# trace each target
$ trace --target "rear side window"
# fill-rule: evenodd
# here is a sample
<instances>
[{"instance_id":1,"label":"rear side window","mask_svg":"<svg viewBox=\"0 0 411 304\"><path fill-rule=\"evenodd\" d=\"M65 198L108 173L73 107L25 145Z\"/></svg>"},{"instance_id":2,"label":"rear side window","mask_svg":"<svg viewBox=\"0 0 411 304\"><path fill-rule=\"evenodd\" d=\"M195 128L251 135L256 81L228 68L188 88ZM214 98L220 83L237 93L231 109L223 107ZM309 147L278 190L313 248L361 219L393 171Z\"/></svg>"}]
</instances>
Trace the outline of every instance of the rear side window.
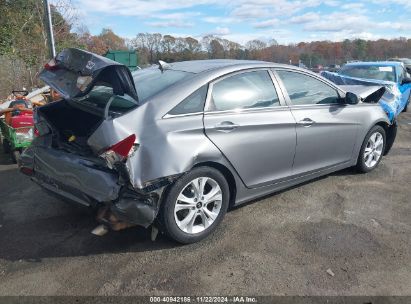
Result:
<instances>
[{"instance_id":1,"label":"rear side window","mask_svg":"<svg viewBox=\"0 0 411 304\"><path fill-rule=\"evenodd\" d=\"M193 73L186 72L182 71L172 70L164 70L163 72L157 67L151 67L153 68L148 68L137 71L132 74L135 83L138 99L139 97L139 103L153 96L163 90L180 81L193 75Z\"/></svg>"},{"instance_id":2,"label":"rear side window","mask_svg":"<svg viewBox=\"0 0 411 304\"><path fill-rule=\"evenodd\" d=\"M213 85L212 93L210 103L211 110L220 111L271 107L280 105L278 97L271 78L268 71L258 71L246 72L225 78Z\"/></svg>"},{"instance_id":3,"label":"rear side window","mask_svg":"<svg viewBox=\"0 0 411 304\"><path fill-rule=\"evenodd\" d=\"M310 76L303 74L295 72L290 71L278 70L277 73L281 79L285 87L291 101L295 105L304 105L327 104L335 104L340 102L340 98L338 93L335 89L321 81Z\"/></svg>"},{"instance_id":4,"label":"rear side window","mask_svg":"<svg viewBox=\"0 0 411 304\"><path fill-rule=\"evenodd\" d=\"M203 112L206 97L207 91L207 86L205 85L196 91L186 98L179 104L173 109L168 114L175 115L187 114L192 113Z\"/></svg>"}]
</instances>

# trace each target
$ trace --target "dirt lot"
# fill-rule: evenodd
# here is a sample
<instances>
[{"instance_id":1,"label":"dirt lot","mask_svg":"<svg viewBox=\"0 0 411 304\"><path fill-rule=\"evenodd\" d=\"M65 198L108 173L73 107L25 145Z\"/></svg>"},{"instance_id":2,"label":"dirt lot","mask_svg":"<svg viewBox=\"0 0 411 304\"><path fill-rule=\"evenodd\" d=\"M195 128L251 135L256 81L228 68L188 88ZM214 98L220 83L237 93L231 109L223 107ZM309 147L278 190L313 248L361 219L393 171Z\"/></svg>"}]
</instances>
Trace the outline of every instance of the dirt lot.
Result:
<instances>
[{"instance_id":1,"label":"dirt lot","mask_svg":"<svg viewBox=\"0 0 411 304\"><path fill-rule=\"evenodd\" d=\"M161 235L155 242L150 242L150 233L140 227L99 237L89 234L96 224L87 210L65 204L47 195L17 171L6 155L0 154L0 295L243 295L411 295L411 114L401 114L399 136L391 153L384 159L378 169L367 175L356 174L353 170L346 170L279 193L229 212L220 228L212 237L200 243L187 246L178 246ZM330 268L334 277L326 272Z\"/></svg>"}]
</instances>

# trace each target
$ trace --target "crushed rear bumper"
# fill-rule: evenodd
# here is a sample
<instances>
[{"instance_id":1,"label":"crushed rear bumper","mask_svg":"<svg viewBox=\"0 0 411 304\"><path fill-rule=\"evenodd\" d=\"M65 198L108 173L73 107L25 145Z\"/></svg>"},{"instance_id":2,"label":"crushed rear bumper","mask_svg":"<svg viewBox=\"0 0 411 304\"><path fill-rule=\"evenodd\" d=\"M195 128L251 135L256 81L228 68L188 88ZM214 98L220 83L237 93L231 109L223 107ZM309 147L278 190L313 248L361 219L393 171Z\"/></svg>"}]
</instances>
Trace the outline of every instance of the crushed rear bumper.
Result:
<instances>
[{"instance_id":1,"label":"crushed rear bumper","mask_svg":"<svg viewBox=\"0 0 411 304\"><path fill-rule=\"evenodd\" d=\"M158 204L161 191L158 189L152 192L134 191L128 189L126 185L121 185L119 181L119 175L116 171L105 168L99 165L98 160L95 161L62 151L45 147L33 146L27 149L22 155L21 172L31 176L32 180L42 187L46 191L66 201L78 203L88 207L107 207L116 218L118 220L133 225L137 225L148 227L156 218L158 211Z\"/></svg>"}]
</instances>

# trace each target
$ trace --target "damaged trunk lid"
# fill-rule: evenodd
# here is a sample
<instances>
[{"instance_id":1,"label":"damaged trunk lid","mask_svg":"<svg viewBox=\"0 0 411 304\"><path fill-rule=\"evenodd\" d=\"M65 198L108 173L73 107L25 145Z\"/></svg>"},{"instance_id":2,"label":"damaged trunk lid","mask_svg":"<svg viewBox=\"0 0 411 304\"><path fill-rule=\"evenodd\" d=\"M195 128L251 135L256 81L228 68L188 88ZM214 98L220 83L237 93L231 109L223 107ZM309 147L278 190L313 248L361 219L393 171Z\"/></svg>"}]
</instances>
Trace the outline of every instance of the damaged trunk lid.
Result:
<instances>
[{"instance_id":1,"label":"damaged trunk lid","mask_svg":"<svg viewBox=\"0 0 411 304\"><path fill-rule=\"evenodd\" d=\"M98 55L78 49L65 49L49 62L41 72L39 77L62 96L62 100L48 104L38 109L35 119L37 129L41 136L53 132L53 146L62 148L66 151L84 155L99 152L88 140L93 133L104 121L112 119L122 115L139 106L134 80L129 69L124 65ZM107 146L114 143L109 141L100 144Z\"/></svg>"},{"instance_id":2,"label":"damaged trunk lid","mask_svg":"<svg viewBox=\"0 0 411 304\"><path fill-rule=\"evenodd\" d=\"M118 197L120 188L127 185L129 178L125 163L129 155L133 151L135 142L135 135L130 133L121 138L107 134L99 140L100 146L96 148L89 140L102 123L106 121L112 123L116 117L120 116L139 106L135 85L131 73L127 67L111 60L88 52L76 49L66 49L60 53L48 63L40 74L40 78L51 87L61 94L62 99L36 109L35 118L35 125L39 135L33 142L32 146L24 153L22 166L32 170L33 178L45 188L58 193L72 200L88 205L97 202L113 201Z\"/></svg>"},{"instance_id":3,"label":"damaged trunk lid","mask_svg":"<svg viewBox=\"0 0 411 304\"><path fill-rule=\"evenodd\" d=\"M46 65L39 75L40 79L61 94L64 99L69 100L87 95L95 85L104 85L112 88L115 95L123 96L125 93L131 97L138 103L138 99L133 79L130 71L126 66L101 56L82 50L73 48L69 48L62 51Z\"/></svg>"}]
</instances>

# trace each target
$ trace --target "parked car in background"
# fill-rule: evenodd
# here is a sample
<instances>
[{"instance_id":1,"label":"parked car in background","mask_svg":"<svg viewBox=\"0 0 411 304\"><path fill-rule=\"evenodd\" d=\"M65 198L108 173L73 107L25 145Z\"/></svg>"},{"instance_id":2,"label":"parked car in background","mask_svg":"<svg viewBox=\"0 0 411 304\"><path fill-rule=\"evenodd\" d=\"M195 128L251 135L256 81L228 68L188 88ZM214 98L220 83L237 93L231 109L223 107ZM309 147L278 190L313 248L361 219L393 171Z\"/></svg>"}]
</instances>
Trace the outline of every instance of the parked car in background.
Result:
<instances>
[{"instance_id":1,"label":"parked car in background","mask_svg":"<svg viewBox=\"0 0 411 304\"><path fill-rule=\"evenodd\" d=\"M173 239L182 243L191 243L203 239L215 230L222 220L228 208L317 177L355 165L360 172L368 172L376 168L382 158L390 149L396 136L396 123L392 124L378 103L385 90L378 87L373 89L357 87L355 94L309 71L291 66L258 61L212 60L191 61L168 64L161 62L158 67L152 67L131 73L126 67L101 56L75 49L67 49L51 61L40 74L41 79L61 94L63 100L43 106L36 111L36 125L39 135L23 154L21 170L45 189L67 200L100 208L99 219L114 229L131 225L149 226L157 219L159 227Z\"/></svg>"},{"instance_id":2,"label":"parked car in background","mask_svg":"<svg viewBox=\"0 0 411 304\"><path fill-rule=\"evenodd\" d=\"M355 62L344 65L337 73L327 72L322 72L321 75L339 85L354 85L377 86L384 86L387 90L385 98L381 103L387 113L392 121L403 111L407 111L409 105L411 101L411 79L409 74L401 62L391 62Z\"/></svg>"},{"instance_id":3,"label":"parked car in background","mask_svg":"<svg viewBox=\"0 0 411 304\"><path fill-rule=\"evenodd\" d=\"M334 64L330 65L327 69L328 71L333 72L338 72L340 70L341 66L337 64Z\"/></svg>"},{"instance_id":4,"label":"parked car in background","mask_svg":"<svg viewBox=\"0 0 411 304\"><path fill-rule=\"evenodd\" d=\"M319 73L324 70L324 66L322 65L315 65L311 68L311 72L312 71L315 73Z\"/></svg>"},{"instance_id":5,"label":"parked car in background","mask_svg":"<svg viewBox=\"0 0 411 304\"><path fill-rule=\"evenodd\" d=\"M388 61L392 61L401 62L403 63L409 74L410 72L411 74L411 59L407 58L391 58L389 59L388 60Z\"/></svg>"}]
</instances>

